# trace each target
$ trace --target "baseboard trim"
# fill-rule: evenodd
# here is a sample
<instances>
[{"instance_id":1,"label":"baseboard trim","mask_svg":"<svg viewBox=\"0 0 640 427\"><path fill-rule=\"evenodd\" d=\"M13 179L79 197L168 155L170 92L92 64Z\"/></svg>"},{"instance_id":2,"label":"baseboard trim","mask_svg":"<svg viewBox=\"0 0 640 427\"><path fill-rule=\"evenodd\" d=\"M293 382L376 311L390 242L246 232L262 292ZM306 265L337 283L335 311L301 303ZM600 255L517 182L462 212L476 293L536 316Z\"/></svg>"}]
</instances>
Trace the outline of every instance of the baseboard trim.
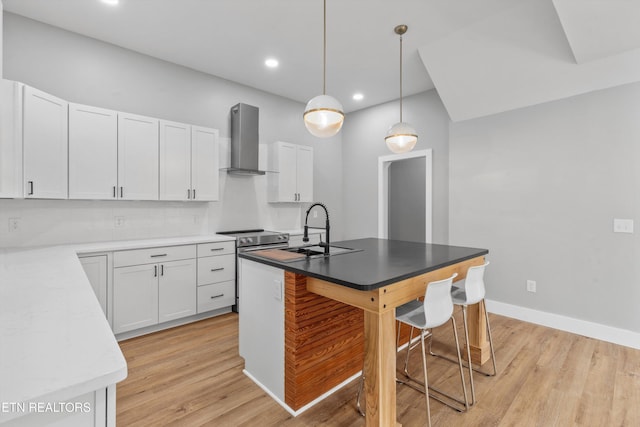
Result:
<instances>
[{"instance_id":1,"label":"baseboard trim","mask_svg":"<svg viewBox=\"0 0 640 427\"><path fill-rule=\"evenodd\" d=\"M636 349L640 349L640 333L573 318L565 316L541 311L487 299L486 302L488 312L552 328L624 346Z\"/></svg>"},{"instance_id":2,"label":"baseboard trim","mask_svg":"<svg viewBox=\"0 0 640 427\"><path fill-rule=\"evenodd\" d=\"M265 386L245 369L242 372L249 378L272 398L290 414L295 417L301 414L316 404L323 400L343 387L355 379L360 377L361 371L355 374L317 398L297 410L294 410L274 394Z\"/></svg>"}]
</instances>

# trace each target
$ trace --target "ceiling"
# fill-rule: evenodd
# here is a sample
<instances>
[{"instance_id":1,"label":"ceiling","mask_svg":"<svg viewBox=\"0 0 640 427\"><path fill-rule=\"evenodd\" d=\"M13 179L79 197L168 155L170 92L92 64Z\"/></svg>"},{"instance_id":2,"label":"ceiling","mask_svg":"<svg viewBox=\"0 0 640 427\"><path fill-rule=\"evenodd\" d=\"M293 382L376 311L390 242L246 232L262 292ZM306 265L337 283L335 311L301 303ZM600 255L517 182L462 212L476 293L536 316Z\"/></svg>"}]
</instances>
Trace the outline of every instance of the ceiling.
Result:
<instances>
[{"instance_id":1,"label":"ceiling","mask_svg":"<svg viewBox=\"0 0 640 427\"><path fill-rule=\"evenodd\" d=\"M404 96L436 88L452 119L463 120L564 97L640 79L640 32L637 25L640 11L640 1L630 0L327 0L327 92L341 101L348 112L397 99L399 94L399 40L393 29L397 24L408 24L409 30L404 37ZM322 0L122 0L115 8L96 0L3 0L5 10L116 45L304 103L322 92ZM276 69L267 69L263 64L267 57L276 57L281 65ZM353 101L352 96L357 91L364 95L363 101Z\"/></svg>"}]
</instances>

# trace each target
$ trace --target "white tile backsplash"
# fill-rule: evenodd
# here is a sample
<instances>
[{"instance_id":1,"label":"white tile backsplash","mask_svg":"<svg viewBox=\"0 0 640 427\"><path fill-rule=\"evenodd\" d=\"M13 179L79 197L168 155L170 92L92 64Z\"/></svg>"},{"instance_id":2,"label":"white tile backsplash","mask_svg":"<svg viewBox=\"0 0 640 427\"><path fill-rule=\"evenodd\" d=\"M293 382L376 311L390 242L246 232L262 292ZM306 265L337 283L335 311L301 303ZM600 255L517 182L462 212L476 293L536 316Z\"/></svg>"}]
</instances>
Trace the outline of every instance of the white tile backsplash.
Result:
<instances>
[{"instance_id":1,"label":"white tile backsplash","mask_svg":"<svg viewBox=\"0 0 640 427\"><path fill-rule=\"evenodd\" d=\"M63 243L139 239L203 234L208 232L208 203L146 202L122 201L31 200L0 200L0 247L11 247L58 244ZM9 218L20 218L20 228L15 231L9 232ZM120 227L115 226L115 216L124 217L124 224Z\"/></svg>"}]
</instances>

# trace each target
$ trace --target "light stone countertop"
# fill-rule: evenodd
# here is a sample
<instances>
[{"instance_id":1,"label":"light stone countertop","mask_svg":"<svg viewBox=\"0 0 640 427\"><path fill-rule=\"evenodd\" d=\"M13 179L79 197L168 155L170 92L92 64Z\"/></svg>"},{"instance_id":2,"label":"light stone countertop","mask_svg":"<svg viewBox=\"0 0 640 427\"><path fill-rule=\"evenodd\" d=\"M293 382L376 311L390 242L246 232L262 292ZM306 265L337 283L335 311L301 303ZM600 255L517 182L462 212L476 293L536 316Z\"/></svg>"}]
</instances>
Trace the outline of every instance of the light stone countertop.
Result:
<instances>
[{"instance_id":1,"label":"light stone countertop","mask_svg":"<svg viewBox=\"0 0 640 427\"><path fill-rule=\"evenodd\" d=\"M121 381L127 377L127 365L112 331L79 261L77 254L164 246L235 240L226 236L204 235L171 238L74 244L46 247L5 249L0 251L0 402L11 403L45 402L53 398L57 401L64 401ZM0 411L0 423L24 415L20 413Z\"/></svg>"}]
</instances>

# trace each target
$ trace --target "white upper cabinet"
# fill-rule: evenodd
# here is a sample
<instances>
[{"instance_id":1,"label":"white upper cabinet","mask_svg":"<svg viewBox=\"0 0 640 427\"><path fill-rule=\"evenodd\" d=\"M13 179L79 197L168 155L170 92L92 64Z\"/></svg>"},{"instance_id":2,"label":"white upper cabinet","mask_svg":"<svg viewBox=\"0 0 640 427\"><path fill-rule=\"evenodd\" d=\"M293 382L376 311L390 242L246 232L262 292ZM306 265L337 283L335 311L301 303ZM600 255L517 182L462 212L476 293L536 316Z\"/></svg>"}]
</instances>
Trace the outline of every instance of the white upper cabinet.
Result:
<instances>
[{"instance_id":1,"label":"white upper cabinet","mask_svg":"<svg viewBox=\"0 0 640 427\"><path fill-rule=\"evenodd\" d=\"M0 198L81 199L104 200L144 200L217 201L219 196L218 130L179 123L68 102L18 82L0 79Z\"/></svg>"},{"instance_id":2,"label":"white upper cabinet","mask_svg":"<svg viewBox=\"0 0 640 427\"><path fill-rule=\"evenodd\" d=\"M270 165L269 169L278 172L269 175L269 202L311 202L313 199L313 148L279 141L273 144L271 148L271 152L269 157Z\"/></svg>"},{"instance_id":3,"label":"white upper cabinet","mask_svg":"<svg viewBox=\"0 0 640 427\"><path fill-rule=\"evenodd\" d=\"M25 85L23 104L23 154L24 176L24 197L31 198L66 199L68 183L68 102Z\"/></svg>"},{"instance_id":4,"label":"white upper cabinet","mask_svg":"<svg viewBox=\"0 0 640 427\"><path fill-rule=\"evenodd\" d=\"M192 199L198 201L217 201L219 198L219 161L218 138L218 130L196 126L192 126L191 135L191 165Z\"/></svg>"},{"instance_id":5,"label":"white upper cabinet","mask_svg":"<svg viewBox=\"0 0 640 427\"><path fill-rule=\"evenodd\" d=\"M305 146L298 145L296 152L296 178L298 197L299 202L313 202L313 148Z\"/></svg>"},{"instance_id":6,"label":"white upper cabinet","mask_svg":"<svg viewBox=\"0 0 640 427\"><path fill-rule=\"evenodd\" d=\"M118 198L126 200L158 200L159 177L158 173L159 157L159 119L123 113L118 113Z\"/></svg>"},{"instance_id":7,"label":"white upper cabinet","mask_svg":"<svg viewBox=\"0 0 640 427\"><path fill-rule=\"evenodd\" d=\"M22 141L22 113L23 85L17 82L6 80L0 80L0 198L23 198Z\"/></svg>"},{"instance_id":8,"label":"white upper cabinet","mask_svg":"<svg viewBox=\"0 0 640 427\"><path fill-rule=\"evenodd\" d=\"M70 103L69 108L69 199L117 199L118 126L118 114L114 111L88 106Z\"/></svg>"},{"instance_id":9,"label":"white upper cabinet","mask_svg":"<svg viewBox=\"0 0 640 427\"><path fill-rule=\"evenodd\" d=\"M218 161L218 130L160 120L160 200L169 200L213 201L218 200L218 184L219 180Z\"/></svg>"},{"instance_id":10,"label":"white upper cabinet","mask_svg":"<svg viewBox=\"0 0 640 427\"><path fill-rule=\"evenodd\" d=\"M160 120L160 140L159 144L160 148L160 200L187 200L191 199L191 125Z\"/></svg>"}]
</instances>

